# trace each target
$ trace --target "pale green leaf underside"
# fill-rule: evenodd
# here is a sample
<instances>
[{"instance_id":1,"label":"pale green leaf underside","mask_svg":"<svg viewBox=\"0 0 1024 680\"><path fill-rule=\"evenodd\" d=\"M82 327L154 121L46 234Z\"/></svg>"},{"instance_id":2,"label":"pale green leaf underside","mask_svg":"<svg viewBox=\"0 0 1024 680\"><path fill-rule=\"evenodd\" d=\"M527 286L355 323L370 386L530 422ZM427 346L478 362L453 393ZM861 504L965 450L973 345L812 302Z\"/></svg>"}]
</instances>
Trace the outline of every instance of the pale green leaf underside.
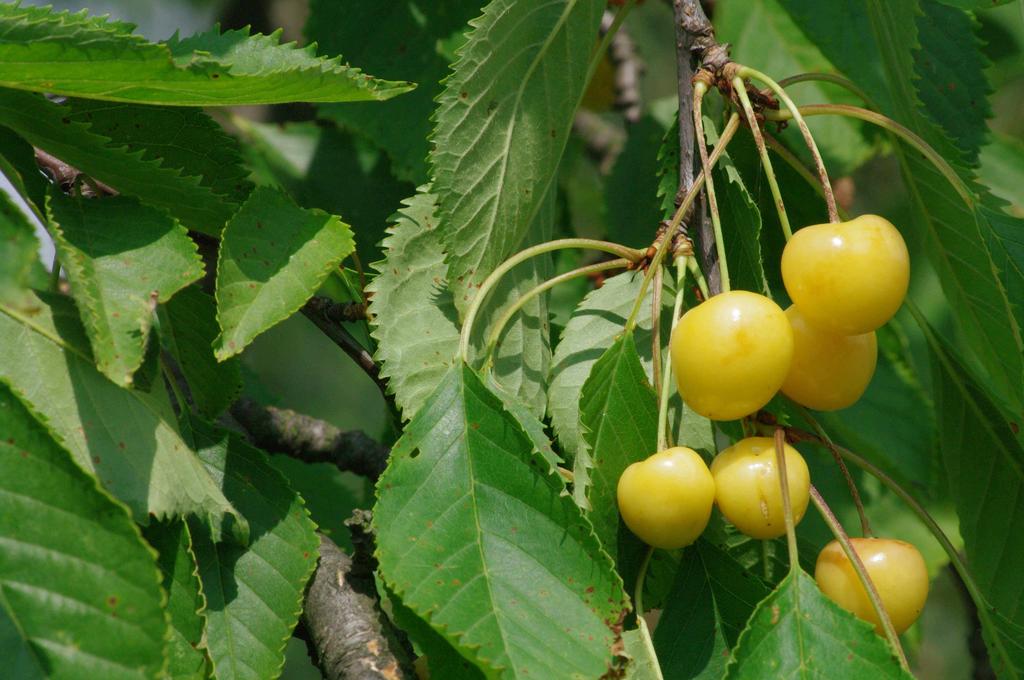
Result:
<instances>
[{"instance_id":1,"label":"pale green leaf underside","mask_svg":"<svg viewBox=\"0 0 1024 680\"><path fill-rule=\"evenodd\" d=\"M70 106L51 103L41 95L0 88L0 124L8 127L33 145L46 151L89 176L110 186L121 193L137 196L147 204L165 209L187 227L217 237L237 207L231 200L202 185L198 177L184 175L179 168L163 166L158 159L147 160L146 151L131 149L91 130L90 124L73 119L75 110Z\"/></svg>"},{"instance_id":2,"label":"pale green leaf underside","mask_svg":"<svg viewBox=\"0 0 1024 680\"><path fill-rule=\"evenodd\" d=\"M294 313L315 293L332 269L354 250L352 231L339 218L318 210L302 209L277 190L261 187L254 191L225 228L220 247L216 283L217 317L222 332L215 342L215 355L220 361L241 352L255 337Z\"/></svg>"},{"instance_id":3,"label":"pale green leaf underside","mask_svg":"<svg viewBox=\"0 0 1024 680\"><path fill-rule=\"evenodd\" d=\"M233 358L218 363L213 352L213 343L219 332L216 317L216 307L213 297L205 293L197 286L188 286L159 308L161 342L176 360L180 369L189 385L197 410L206 418L215 419L234 401L243 386L239 359Z\"/></svg>"},{"instance_id":4,"label":"pale green leaf underside","mask_svg":"<svg viewBox=\"0 0 1024 680\"><path fill-rule=\"evenodd\" d=\"M482 280L518 246L543 202L556 171L586 79L587 69L605 2L598 0L546 0L525 3L512 0L491 0L481 17L471 22L473 29L438 100L431 163L440 216L457 308L464 312Z\"/></svg>"},{"instance_id":5,"label":"pale green leaf underside","mask_svg":"<svg viewBox=\"0 0 1024 680\"><path fill-rule=\"evenodd\" d=\"M980 610L988 609L990 619L981 618L993 667L1002 678L1024 678L1024 580L1024 547L1017 538L1024 532L1024 448L1004 416L983 387L976 382L944 342L923 320L919 319L932 351L932 369L939 428L939 444L950 485L950 492L956 507L967 560L971 573L987 602L976 603Z\"/></svg>"},{"instance_id":6,"label":"pale green leaf underside","mask_svg":"<svg viewBox=\"0 0 1024 680\"><path fill-rule=\"evenodd\" d=\"M460 329L452 296L447 286L447 267L437 231L436 198L422 186L418 193L405 201L382 244L386 259L373 265L378 273L369 285L372 333L377 342L376 358L381 364L381 375L386 379L404 418L411 419L455 361Z\"/></svg>"},{"instance_id":7,"label":"pale green leaf underside","mask_svg":"<svg viewBox=\"0 0 1024 680\"><path fill-rule=\"evenodd\" d=\"M563 493L563 484L541 457L533 455L533 446L519 425L465 365L452 368L411 422L392 453L391 464L379 481L375 514L381 575L403 602L481 667L490 678L598 677L606 671L612 659L613 625L626 608L621 583L577 507Z\"/></svg>"},{"instance_id":8,"label":"pale green leaf underside","mask_svg":"<svg viewBox=\"0 0 1024 680\"><path fill-rule=\"evenodd\" d=\"M603 547L613 556L619 554L619 517L617 501L618 481L626 467L656 452L658 407L657 398L650 386L639 358L633 333L627 333L617 339L593 366L581 392L579 408L584 439L588 442L593 466L586 494L591 510L588 516Z\"/></svg>"},{"instance_id":9,"label":"pale green leaf underside","mask_svg":"<svg viewBox=\"0 0 1024 680\"><path fill-rule=\"evenodd\" d=\"M163 587L168 596L166 607L171 622L171 638L168 648L168 674L175 680L204 680L207 674L206 656L199 648L205 625L205 616L201 613L205 606L205 599L202 594L188 526L182 519L171 522L154 522L144 530L144 537L158 552L157 562L163 577Z\"/></svg>"},{"instance_id":10,"label":"pale green leaf underside","mask_svg":"<svg viewBox=\"0 0 1024 680\"><path fill-rule=\"evenodd\" d=\"M69 299L58 296L31 297L24 307L0 303L0 346L6 348L0 360L0 380L7 383L39 414L84 470L96 476L104 487L130 507L137 521L194 514L210 525L218 536L223 515L236 513L173 425L174 415L161 383L150 393L119 388L94 368L77 311ZM242 537L245 533L244 520L237 530Z\"/></svg>"},{"instance_id":11,"label":"pale green leaf underside","mask_svg":"<svg viewBox=\"0 0 1024 680\"><path fill-rule=\"evenodd\" d=\"M133 198L117 196L100 200L67 198L54 190L47 203L49 227L81 313L98 369L118 385L130 387L135 370L141 364L158 303L166 302L180 289L204 276L203 262L185 228L161 211L143 205Z\"/></svg>"},{"instance_id":12,"label":"pale green leaf underside","mask_svg":"<svg viewBox=\"0 0 1024 680\"><path fill-rule=\"evenodd\" d=\"M213 662L216 677L220 680L256 680L278 677L284 662L284 648L299 617L305 586L316 565L319 553L319 540L300 496L290 489L284 477L269 465L264 453L248 445L237 436L193 420L191 431L199 457L219 482L224 493L250 523L252 539L247 548L229 540L214 544L205 528L190 522L199 574L207 604L205 646Z\"/></svg>"},{"instance_id":13,"label":"pale green leaf underside","mask_svg":"<svg viewBox=\"0 0 1024 680\"><path fill-rule=\"evenodd\" d=\"M30 679L33 665L38 677L71 679L97 677L129 680L155 677L163 665L167 623L163 613L159 574L151 554L125 508L102 492L91 477L82 471L4 385L0 385L0 536L0 653L6 677Z\"/></svg>"},{"instance_id":14,"label":"pale green leaf underside","mask_svg":"<svg viewBox=\"0 0 1024 680\"><path fill-rule=\"evenodd\" d=\"M314 45L302 49L293 44L280 45L280 33L250 36L247 29L221 33L218 29L184 39L173 38L166 43L153 43L131 33L132 26L95 17L15 4L0 6L0 86L112 101L193 106L231 106L247 104L270 104L296 101L325 102L383 100L409 90L412 84L378 80L336 60L316 57Z\"/></svg>"},{"instance_id":15,"label":"pale green leaf underside","mask_svg":"<svg viewBox=\"0 0 1024 680\"><path fill-rule=\"evenodd\" d=\"M884 638L878 636L870 625L841 609L821 594L812 578L798 567L785 578L771 595L760 603L740 637L726 672L726 680L775 678L832 679L840 668L843 678L870 680L885 678L912 679L910 675L902 670Z\"/></svg>"}]
</instances>

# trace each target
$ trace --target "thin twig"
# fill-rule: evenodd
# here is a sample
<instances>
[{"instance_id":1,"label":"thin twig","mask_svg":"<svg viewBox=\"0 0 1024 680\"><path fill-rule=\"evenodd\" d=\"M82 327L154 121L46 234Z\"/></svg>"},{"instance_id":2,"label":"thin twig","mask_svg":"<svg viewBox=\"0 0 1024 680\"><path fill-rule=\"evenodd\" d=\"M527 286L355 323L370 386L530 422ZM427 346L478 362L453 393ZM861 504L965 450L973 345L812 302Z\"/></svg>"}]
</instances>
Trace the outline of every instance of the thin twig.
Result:
<instances>
[{"instance_id":1,"label":"thin twig","mask_svg":"<svg viewBox=\"0 0 1024 680\"><path fill-rule=\"evenodd\" d=\"M663 274L663 268L659 266L654 276L652 290L652 305L651 316L652 320L651 331L652 365L653 387L655 394L660 394L662 377L661 370L661 337L660 333L662 298Z\"/></svg>"},{"instance_id":2,"label":"thin twig","mask_svg":"<svg viewBox=\"0 0 1024 680\"><path fill-rule=\"evenodd\" d=\"M383 394L387 397L387 386L380 374L380 368L371 355L341 324L328 316L332 305L337 304L327 298L314 297L300 310L308 318L330 339L352 358L377 385Z\"/></svg>"},{"instance_id":3,"label":"thin twig","mask_svg":"<svg viewBox=\"0 0 1024 680\"><path fill-rule=\"evenodd\" d=\"M261 405L250 399L242 397L231 406L230 413L247 432L254 445L273 453L282 453L309 463L330 463L344 471L349 471L375 481L386 467L389 449L374 440L361 431L343 431L323 421L289 410Z\"/></svg>"}]
</instances>

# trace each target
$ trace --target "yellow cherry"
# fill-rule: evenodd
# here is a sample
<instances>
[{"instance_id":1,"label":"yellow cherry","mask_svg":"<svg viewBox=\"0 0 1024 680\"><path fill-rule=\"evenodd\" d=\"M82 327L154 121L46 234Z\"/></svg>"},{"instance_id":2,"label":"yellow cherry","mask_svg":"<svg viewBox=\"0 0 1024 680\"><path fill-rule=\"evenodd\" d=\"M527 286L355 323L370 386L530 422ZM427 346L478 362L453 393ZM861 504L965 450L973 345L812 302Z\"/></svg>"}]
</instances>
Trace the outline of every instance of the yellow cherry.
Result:
<instances>
[{"instance_id":1,"label":"yellow cherry","mask_svg":"<svg viewBox=\"0 0 1024 680\"><path fill-rule=\"evenodd\" d=\"M816 410L827 411L845 408L855 403L866 390L875 371L877 359L877 344L875 331L857 335L840 335L823 330L809 322L795 305L789 307L785 313L793 329L794 350L791 368L780 390L789 398L802 405Z\"/></svg>"},{"instance_id":2,"label":"yellow cherry","mask_svg":"<svg viewBox=\"0 0 1024 680\"><path fill-rule=\"evenodd\" d=\"M899 540L870 538L852 538L851 544L863 563L898 634L908 629L919 617L924 607L929 589L929 578L923 558L915 546ZM822 592L844 609L875 625L877 632L882 633L881 624L853 567L837 541L832 541L820 553L816 563L815 578Z\"/></svg>"},{"instance_id":3,"label":"yellow cherry","mask_svg":"<svg viewBox=\"0 0 1024 680\"><path fill-rule=\"evenodd\" d=\"M686 447L674 447L654 454L643 461L631 464L620 477L617 489L619 511L627 527L642 540L655 548L674 549L689 545L695 541L704 530L709 520L715 496L715 484L707 466L698 452Z\"/></svg>"},{"instance_id":4,"label":"yellow cherry","mask_svg":"<svg viewBox=\"0 0 1024 680\"><path fill-rule=\"evenodd\" d=\"M885 324L898 310L906 294L909 282L909 256L905 243L898 230L884 218L873 215L863 215L847 222L809 226L796 232L784 248L781 266L783 280L790 297L808 321L821 328L837 334L852 335L870 332Z\"/></svg>"},{"instance_id":5,"label":"yellow cherry","mask_svg":"<svg viewBox=\"0 0 1024 680\"><path fill-rule=\"evenodd\" d=\"M724 516L745 535L760 539L776 538L785 534L785 516L774 439L766 437L750 437L741 440L718 454L713 461L710 469L715 482L717 506ZM791 507L795 524L801 521L808 505L810 482L808 468L800 452L786 443L784 454Z\"/></svg>"},{"instance_id":6,"label":"yellow cherry","mask_svg":"<svg viewBox=\"0 0 1024 680\"><path fill-rule=\"evenodd\" d=\"M768 402L780 388L789 371L793 350L793 335L789 322L781 308L768 298L748 291L733 291L717 295L688 311L679 321L672 335L670 346L674 371L681 396L694 411L714 420L732 420L754 413Z\"/></svg>"}]
</instances>

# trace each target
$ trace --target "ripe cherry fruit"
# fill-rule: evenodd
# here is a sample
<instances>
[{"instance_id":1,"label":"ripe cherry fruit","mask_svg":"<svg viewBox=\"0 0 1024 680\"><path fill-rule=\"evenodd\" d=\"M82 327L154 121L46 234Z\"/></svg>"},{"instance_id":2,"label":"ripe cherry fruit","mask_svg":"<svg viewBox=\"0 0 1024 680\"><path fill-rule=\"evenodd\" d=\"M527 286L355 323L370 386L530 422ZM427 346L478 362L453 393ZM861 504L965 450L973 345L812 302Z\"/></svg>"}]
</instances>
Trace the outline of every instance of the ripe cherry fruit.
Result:
<instances>
[{"instance_id":1,"label":"ripe cherry fruit","mask_svg":"<svg viewBox=\"0 0 1024 680\"><path fill-rule=\"evenodd\" d=\"M724 516L745 535L760 539L770 539L785 535L785 516L774 439L766 437L750 437L741 440L718 454L712 462L711 471L715 484L717 505ZM795 525L803 518L809 501L809 472L805 461L796 449L786 443L784 454L791 507Z\"/></svg>"},{"instance_id":2,"label":"ripe cherry fruit","mask_svg":"<svg viewBox=\"0 0 1024 680\"><path fill-rule=\"evenodd\" d=\"M928 574L923 558L914 545L898 540L870 538L851 538L854 550L862 560L898 635L909 628L919 617L927 599L929 584ZM883 633L880 621L853 567L837 541L832 541L819 554L815 571L815 578L822 592L840 606L874 625L879 633Z\"/></svg>"},{"instance_id":3,"label":"ripe cherry fruit","mask_svg":"<svg viewBox=\"0 0 1024 680\"><path fill-rule=\"evenodd\" d=\"M843 335L863 334L879 328L895 314L905 297L909 282L909 256L905 243L898 230L884 218L873 215L864 215L847 222L809 226L796 232L784 248L781 267L784 284L792 300L808 321L824 330Z\"/></svg>"},{"instance_id":4,"label":"ripe cherry fruit","mask_svg":"<svg viewBox=\"0 0 1024 680\"><path fill-rule=\"evenodd\" d=\"M789 370L793 352L793 335L790 324L782 310L769 298L747 291L732 291L717 295L690 310L679 321L671 337L672 364L681 396L694 411L714 420L732 420L751 414L766 404L780 388Z\"/></svg>"},{"instance_id":5,"label":"ripe cherry fruit","mask_svg":"<svg viewBox=\"0 0 1024 680\"><path fill-rule=\"evenodd\" d=\"M691 545L704 530L709 520L715 496L715 484L706 464L698 453L688 447L673 447L652 455L642 462L632 463L623 473L618 482L617 497L620 514L630 530L646 543L656 548L673 549Z\"/></svg>"},{"instance_id":6,"label":"ripe cherry fruit","mask_svg":"<svg viewBox=\"0 0 1024 680\"><path fill-rule=\"evenodd\" d=\"M797 403L816 410L827 411L845 408L856 402L865 391L875 371L877 359L877 342L875 331L858 335L839 335L813 325L804 316L796 305L789 307L785 313L791 324L794 340L794 352L791 367L780 391Z\"/></svg>"}]
</instances>

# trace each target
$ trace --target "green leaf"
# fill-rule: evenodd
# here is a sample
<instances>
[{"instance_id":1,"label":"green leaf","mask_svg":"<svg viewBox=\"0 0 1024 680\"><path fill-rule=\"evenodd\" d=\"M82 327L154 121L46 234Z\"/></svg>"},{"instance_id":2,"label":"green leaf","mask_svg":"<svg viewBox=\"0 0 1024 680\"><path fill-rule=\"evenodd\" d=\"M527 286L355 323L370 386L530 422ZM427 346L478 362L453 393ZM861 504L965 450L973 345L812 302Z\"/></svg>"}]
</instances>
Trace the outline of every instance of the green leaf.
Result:
<instances>
[{"instance_id":1,"label":"green leaf","mask_svg":"<svg viewBox=\"0 0 1024 680\"><path fill-rule=\"evenodd\" d=\"M33 676L59 678L152 678L162 670L168 625L162 608L163 600L159 576L151 550L146 546L126 509L99 489L94 479L81 470L5 386L0 385L0 543L4 544L0 561L0 654L9 677L22 678Z\"/></svg>"},{"instance_id":2,"label":"green leaf","mask_svg":"<svg viewBox=\"0 0 1024 680\"><path fill-rule=\"evenodd\" d=\"M147 160L145 151L132 149L92 130L90 125L72 120L73 110L68 104L56 104L37 94L1 89L0 94L0 124L8 127L33 145L46 151L89 176L110 186L121 193L136 196L148 204L165 210L188 227L218 238L226 222L238 206L201 183L199 178L185 175L177 167L165 167L160 159Z\"/></svg>"},{"instance_id":3,"label":"green leaf","mask_svg":"<svg viewBox=\"0 0 1024 680\"><path fill-rule=\"evenodd\" d=\"M142 362L157 304L168 301L177 291L203 276L204 268L195 244L181 225L158 210L140 204L137 199L118 196L99 199L68 198L52 190L47 203L48 225L80 310L98 369L118 385L131 386L134 372Z\"/></svg>"},{"instance_id":4,"label":"green leaf","mask_svg":"<svg viewBox=\"0 0 1024 680\"><path fill-rule=\"evenodd\" d=\"M628 127L628 138L610 173L604 180L603 198L607 213L608 239L633 247L644 248L650 245L653 234L663 218L658 201L658 177L660 166L657 156L666 131L662 125L649 115L645 115L639 122Z\"/></svg>"},{"instance_id":5,"label":"green leaf","mask_svg":"<svg viewBox=\"0 0 1024 680\"><path fill-rule=\"evenodd\" d=\"M1024 141L1005 135L993 133L988 144L981 149L979 170L983 183L990 188L994 195L1013 204L1013 212L1017 217L1024 216L1024 198L1020 194L1019 187L1024 185Z\"/></svg>"},{"instance_id":6,"label":"green leaf","mask_svg":"<svg viewBox=\"0 0 1024 680\"><path fill-rule=\"evenodd\" d=\"M300 48L293 44L280 44L280 31L269 36L248 34L248 29L221 32L217 29L180 40L176 35L165 43L152 43L132 33L133 25L87 16L85 11L73 14L17 4L0 5L0 86L111 101L192 106L229 106L300 101L323 102L384 100L411 89L411 84L377 80L335 60L315 56L315 46Z\"/></svg>"},{"instance_id":7,"label":"green leaf","mask_svg":"<svg viewBox=\"0 0 1024 680\"><path fill-rule=\"evenodd\" d=\"M238 396L242 386L241 372L238 358L230 358L222 362L217 361L213 352L213 343L219 333L214 299L195 286L188 286L159 308L161 342L175 359L191 389L191 393L199 413L207 418L217 418Z\"/></svg>"},{"instance_id":8,"label":"green leaf","mask_svg":"<svg viewBox=\"0 0 1024 680\"><path fill-rule=\"evenodd\" d=\"M163 576L163 587L168 595L167 610L170 616L171 635L167 673L175 680L203 680L208 676L206 655L199 649L205 627L205 616L201 613L205 607L205 599L201 591L195 557L192 551L192 540L187 524L181 520L170 522L154 522L144 530L144 537L158 552L157 563Z\"/></svg>"},{"instance_id":9,"label":"green leaf","mask_svg":"<svg viewBox=\"0 0 1024 680\"><path fill-rule=\"evenodd\" d=\"M284 662L284 649L301 612L305 586L315 568L319 552L319 540L301 498L291 490L283 477L269 465L264 453L246 444L240 437L193 419L190 428L199 457L250 526L252 538L247 548L230 541L215 543L206 528L190 522L194 551L207 604L205 646L212 660L216 677L220 680L277 678Z\"/></svg>"},{"instance_id":10,"label":"green leaf","mask_svg":"<svg viewBox=\"0 0 1024 680\"><path fill-rule=\"evenodd\" d=\"M1019 576L1024 570L1024 547L1016 538L1024 528L1024 448L1018 436L1019 415L1009 421L985 389L922 318L917 317L931 350L931 362L939 429L939 445L960 524L966 558L972 575L986 602L976 603L993 667L1002 678L1024 678L1024 589Z\"/></svg>"},{"instance_id":11,"label":"green leaf","mask_svg":"<svg viewBox=\"0 0 1024 680\"><path fill-rule=\"evenodd\" d=\"M834 67L810 39L805 37L777 0L751 0L747 2L724 3L715 16L716 38L732 46L731 55L737 62L751 65L778 80L786 77L809 72L834 72ZM862 132L862 125L856 121L838 116L808 119L808 124L832 174L838 177L853 170L874 153ZM818 82L807 82L793 87L790 95L799 103L828 103L864 105L857 97L841 88ZM793 140L796 153L810 161L802 138L795 129L786 136ZM832 8L834 18L839 9Z\"/></svg>"},{"instance_id":12,"label":"green leaf","mask_svg":"<svg viewBox=\"0 0 1024 680\"><path fill-rule=\"evenodd\" d=\"M47 188L49 184L36 162L32 145L8 128L0 124L0 170L37 216L42 220Z\"/></svg>"},{"instance_id":13,"label":"green leaf","mask_svg":"<svg viewBox=\"0 0 1024 680\"><path fill-rule=\"evenodd\" d=\"M480 670L454 648L450 642L402 603L398 597L388 591L389 600L391 607L391 617L400 628L408 635L414 646L426 659L431 677L440 679L447 678L462 680L482 680L486 677Z\"/></svg>"},{"instance_id":14,"label":"green leaf","mask_svg":"<svg viewBox=\"0 0 1024 680\"><path fill-rule=\"evenodd\" d=\"M255 190L225 228L220 247L216 283L217 316L222 332L215 343L215 356L221 361L241 352L258 335L293 314L313 295L329 274L355 248L350 228L338 218L319 210L301 209L280 192L262 187Z\"/></svg>"},{"instance_id":15,"label":"green leaf","mask_svg":"<svg viewBox=\"0 0 1024 680\"><path fill-rule=\"evenodd\" d=\"M244 150L253 169L252 178L258 183L281 187L303 207L320 209L336 215L343 215L354 231L357 250L363 262L373 262L381 257L379 242L385 237L385 229L402 200L416 191L413 184L395 179L392 173L393 168L386 155L372 147L371 143L338 129L313 122L291 123L283 125L258 123L236 118L245 142Z\"/></svg>"},{"instance_id":16,"label":"green leaf","mask_svg":"<svg viewBox=\"0 0 1024 680\"><path fill-rule=\"evenodd\" d=\"M431 161L443 240L446 247L456 306L464 313L480 282L521 243L552 184L585 85L588 63L605 3L601 0L555 0L541 4L491 0L473 27L438 100Z\"/></svg>"},{"instance_id":17,"label":"green leaf","mask_svg":"<svg viewBox=\"0 0 1024 680\"><path fill-rule=\"evenodd\" d=\"M441 379L455 363L460 327L451 293L447 287L447 267L437 233L436 198L423 186L417 194L405 201L383 243L386 259L372 266L379 272L369 285L372 334L377 341L376 359L381 363L381 375L386 379L404 418L411 420Z\"/></svg>"},{"instance_id":18,"label":"green leaf","mask_svg":"<svg viewBox=\"0 0 1024 680\"><path fill-rule=\"evenodd\" d=\"M404 603L492 677L598 677L609 668L616 628L627 608L621 582L579 510L567 495L558 475L538 455L520 426L466 365L453 367L407 427L404 436L393 449L390 465L378 482L378 500L374 514L381 576Z\"/></svg>"},{"instance_id":19,"label":"green leaf","mask_svg":"<svg viewBox=\"0 0 1024 680\"><path fill-rule=\"evenodd\" d=\"M961 46L975 44L974 35L962 33L967 24L944 26L948 31L960 27L955 40L937 38L933 32L938 28L920 15L917 3L890 3L877 0L858 0L849 4L840 21L824 5L808 0L781 0L799 26L835 64L863 88L883 112L917 133L951 163L975 194L971 205L965 205L946 180L915 151L896 146L915 211L914 226L922 231L928 255L939 276L954 317L997 389L1018 406L1024 402L1024 352L1020 335L1024 305L1024 254L1017 241L1023 222L1006 216L1004 221L992 197L974 184L974 170L964 157L966 153L951 142L942 129L967 129L963 118L977 115L971 110L938 112L922 105L915 88L921 74L916 70L924 59L944 62L943 73L953 73L951 65L960 61ZM914 53L923 43L933 50L922 56ZM970 87L959 79L952 81L954 89ZM977 70L968 76L984 82L984 74ZM878 55L877 59L863 60L864 53Z\"/></svg>"},{"instance_id":20,"label":"green leaf","mask_svg":"<svg viewBox=\"0 0 1024 680\"><path fill-rule=\"evenodd\" d=\"M770 595L758 605L731 658L725 676L727 680L747 678L758 679L773 677L834 678L839 668L844 678L901 678L909 680L912 676L902 670L884 638L877 635L871 625L840 608L820 592L812 578L798 567L788 575Z\"/></svg>"},{"instance_id":21,"label":"green leaf","mask_svg":"<svg viewBox=\"0 0 1024 680\"><path fill-rule=\"evenodd\" d=\"M691 547L686 548L654 637L654 644L666 678L720 678L725 668L730 648L734 647L744 626L757 605L769 592L768 586L757 576L749 572L728 553L702 538Z\"/></svg>"},{"instance_id":22,"label":"green leaf","mask_svg":"<svg viewBox=\"0 0 1024 680\"><path fill-rule=\"evenodd\" d=\"M222 127L201 109L116 103L70 98L65 103L68 110L67 120L88 125L91 132L109 139L112 146L127 147L129 151L142 151L142 161L158 161L165 167L179 170L183 176L196 177L201 185L221 196L225 202L241 204L252 189L237 140L226 133Z\"/></svg>"},{"instance_id":23,"label":"green leaf","mask_svg":"<svg viewBox=\"0 0 1024 680\"><path fill-rule=\"evenodd\" d=\"M1017 0L938 0L938 2L953 7L957 7L968 10L983 10L1015 2Z\"/></svg>"},{"instance_id":24,"label":"green leaf","mask_svg":"<svg viewBox=\"0 0 1024 680\"><path fill-rule=\"evenodd\" d=\"M618 338L593 366L581 392L579 408L583 435L589 446L593 465L590 484L585 493L591 510L588 516L604 548L613 556L619 553L619 516L616 495L619 478L629 464L643 460L657 450L658 403L639 358L633 333L629 332Z\"/></svg>"},{"instance_id":25,"label":"green leaf","mask_svg":"<svg viewBox=\"0 0 1024 680\"><path fill-rule=\"evenodd\" d=\"M555 350L548 393L548 409L554 431L563 450L574 459L574 496L581 507L587 507L586 490L589 483L589 471L592 466L588 445L583 436L580 421L580 400L584 384L597 361L621 333L640 286L641 277L633 272L626 272L607 279L600 288L588 294L580 304L569 321ZM635 333L636 344L643 364L649 375L651 366L650 349L651 306L649 302L642 305Z\"/></svg>"},{"instance_id":26,"label":"green leaf","mask_svg":"<svg viewBox=\"0 0 1024 680\"><path fill-rule=\"evenodd\" d=\"M5 347L0 364L0 380L6 383L39 414L72 455L77 464L100 480L101 484L130 507L138 522L194 514L210 525L219 541L222 515L237 514L177 431L168 397L159 382L150 393L119 388L94 368L87 339L72 301L61 295L32 296L24 307L0 302L0 346ZM246 532L245 520L239 520L236 531L243 539Z\"/></svg>"},{"instance_id":27,"label":"green leaf","mask_svg":"<svg viewBox=\"0 0 1024 680\"><path fill-rule=\"evenodd\" d=\"M638 622L641 627L636 629L625 631L622 636L625 656L629 659L624 676L624 680L651 680L662 677L659 670L658 661L653 648L647 641L650 637L645 620L641 619Z\"/></svg>"},{"instance_id":28,"label":"green leaf","mask_svg":"<svg viewBox=\"0 0 1024 680\"><path fill-rule=\"evenodd\" d=\"M414 80L419 86L412 92L384 103L356 103L341 105L321 105L318 110L321 116L333 120L373 141L391 157L396 173L404 179L418 183L426 181L430 119L435 100L442 90L440 82L449 72L450 56L447 46L450 41L460 39L468 21L479 14L480 0L444 0L422 3L405 0L384 3L349 0L313 0L305 32L309 39L318 43L321 52L341 55L346 61L357 64L383 77Z\"/></svg>"},{"instance_id":29,"label":"green leaf","mask_svg":"<svg viewBox=\"0 0 1024 680\"><path fill-rule=\"evenodd\" d=\"M0 192L0 297L8 297L15 292L28 287L37 271L41 268L38 255L39 243L33 226L20 209L5 192Z\"/></svg>"}]
</instances>

